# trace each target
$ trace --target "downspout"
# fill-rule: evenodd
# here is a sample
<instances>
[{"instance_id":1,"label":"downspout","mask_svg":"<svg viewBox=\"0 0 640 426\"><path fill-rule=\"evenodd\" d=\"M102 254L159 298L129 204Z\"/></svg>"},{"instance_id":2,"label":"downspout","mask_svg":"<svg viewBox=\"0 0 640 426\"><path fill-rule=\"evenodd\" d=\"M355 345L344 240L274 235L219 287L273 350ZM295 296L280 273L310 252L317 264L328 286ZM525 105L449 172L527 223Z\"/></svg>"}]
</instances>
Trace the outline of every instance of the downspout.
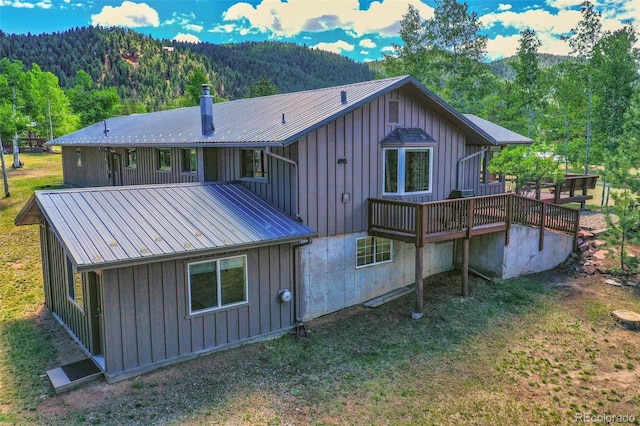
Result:
<instances>
[{"instance_id":1,"label":"downspout","mask_svg":"<svg viewBox=\"0 0 640 426\"><path fill-rule=\"evenodd\" d=\"M293 194L292 194L295 198L294 202L295 212L295 217L298 221L302 223L303 221L299 214L298 197L298 164L294 161L285 157L276 154L271 152L270 147L266 146L264 150L265 154L270 157L280 160L292 165L294 168L293 183L294 187Z\"/></svg>"},{"instance_id":2,"label":"downspout","mask_svg":"<svg viewBox=\"0 0 640 426\"><path fill-rule=\"evenodd\" d=\"M457 161L456 176L457 181L456 182L456 189L457 189L461 190L460 185L464 178L463 173L461 173L461 163L477 156L484 154L489 148L490 147L486 147L481 150L477 152L473 153L462 158Z\"/></svg>"},{"instance_id":3,"label":"downspout","mask_svg":"<svg viewBox=\"0 0 640 426\"><path fill-rule=\"evenodd\" d=\"M292 305L294 319L298 328L302 325L302 315L299 315L300 297L300 284L298 278L298 249L309 245L313 243L313 238L308 238L306 242L299 243L293 246L293 284L294 290L293 307Z\"/></svg>"}]
</instances>

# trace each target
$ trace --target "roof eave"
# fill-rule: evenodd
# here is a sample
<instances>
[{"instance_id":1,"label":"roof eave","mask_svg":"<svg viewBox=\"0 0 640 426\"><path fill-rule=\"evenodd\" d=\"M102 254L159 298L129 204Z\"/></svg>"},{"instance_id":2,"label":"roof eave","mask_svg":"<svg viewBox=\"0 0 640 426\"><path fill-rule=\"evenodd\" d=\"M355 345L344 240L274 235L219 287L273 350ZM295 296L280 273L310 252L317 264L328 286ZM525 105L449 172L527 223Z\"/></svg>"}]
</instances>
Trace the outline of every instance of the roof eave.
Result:
<instances>
[{"instance_id":1,"label":"roof eave","mask_svg":"<svg viewBox=\"0 0 640 426\"><path fill-rule=\"evenodd\" d=\"M115 261L77 265L77 272L87 272L139 265L164 261L185 259L205 256L228 252L232 252L283 244L291 243L303 240L307 240L318 236L317 232L316 233L304 234L283 238L266 240L243 244L236 245L202 249L178 253L171 253L160 255L147 256L133 259L128 259Z\"/></svg>"}]
</instances>

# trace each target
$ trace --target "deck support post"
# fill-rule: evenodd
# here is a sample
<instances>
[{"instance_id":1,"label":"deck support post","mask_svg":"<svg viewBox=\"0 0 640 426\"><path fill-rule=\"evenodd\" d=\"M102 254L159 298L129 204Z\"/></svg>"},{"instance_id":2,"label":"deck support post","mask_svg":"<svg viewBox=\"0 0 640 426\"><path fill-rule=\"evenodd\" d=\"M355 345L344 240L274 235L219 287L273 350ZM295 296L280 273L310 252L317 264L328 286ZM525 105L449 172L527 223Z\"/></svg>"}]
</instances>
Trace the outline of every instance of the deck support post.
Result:
<instances>
[{"instance_id":1,"label":"deck support post","mask_svg":"<svg viewBox=\"0 0 640 426\"><path fill-rule=\"evenodd\" d=\"M422 318L424 305L423 298L423 287L424 287L422 275L423 267L423 255L424 251L422 246L416 245L415 250L415 306L414 311L412 314L412 319L418 319Z\"/></svg>"},{"instance_id":2,"label":"deck support post","mask_svg":"<svg viewBox=\"0 0 640 426\"><path fill-rule=\"evenodd\" d=\"M468 297L469 293L468 283L469 271L469 246L470 238L463 238L463 242L462 265L462 297Z\"/></svg>"}]
</instances>

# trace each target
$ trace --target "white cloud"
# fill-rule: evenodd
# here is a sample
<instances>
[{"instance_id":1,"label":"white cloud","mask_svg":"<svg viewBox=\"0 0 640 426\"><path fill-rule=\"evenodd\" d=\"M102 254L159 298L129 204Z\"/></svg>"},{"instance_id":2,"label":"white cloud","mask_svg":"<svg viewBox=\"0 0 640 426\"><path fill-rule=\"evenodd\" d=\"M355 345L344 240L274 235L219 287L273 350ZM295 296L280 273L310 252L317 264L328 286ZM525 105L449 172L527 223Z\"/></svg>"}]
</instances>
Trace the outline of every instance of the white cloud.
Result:
<instances>
[{"instance_id":1,"label":"white cloud","mask_svg":"<svg viewBox=\"0 0 640 426\"><path fill-rule=\"evenodd\" d=\"M546 0L545 3L549 6L556 9L560 10L579 7L580 5L584 0Z\"/></svg>"},{"instance_id":2,"label":"white cloud","mask_svg":"<svg viewBox=\"0 0 640 426\"><path fill-rule=\"evenodd\" d=\"M181 42L196 43L200 43L201 41L197 36L190 34L178 33L173 39L173 40Z\"/></svg>"},{"instance_id":3,"label":"white cloud","mask_svg":"<svg viewBox=\"0 0 640 426\"><path fill-rule=\"evenodd\" d=\"M419 0L377 0L372 2L367 10L360 10L360 4L358 0L343 0L331 2L331 9L327 8L327 2L303 0L263 0L255 6L245 2L239 2L225 11L222 16L224 21L233 21L247 29L254 29L261 33L265 33L275 37L285 37L294 36L303 32L318 32L341 29L356 37L366 34L377 33L381 36L397 36L400 21L407 8L407 4L412 3L425 19L433 16L433 8L424 4Z\"/></svg>"},{"instance_id":4,"label":"white cloud","mask_svg":"<svg viewBox=\"0 0 640 426\"><path fill-rule=\"evenodd\" d=\"M202 32L203 28L203 26L202 25L192 24L187 24L182 27L186 30L196 32Z\"/></svg>"},{"instance_id":5,"label":"white cloud","mask_svg":"<svg viewBox=\"0 0 640 426\"><path fill-rule=\"evenodd\" d=\"M377 47L377 44L372 40L368 38L366 39L364 39L360 40L359 45L360 46L366 48L373 48Z\"/></svg>"},{"instance_id":6,"label":"white cloud","mask_svg":"<svg viewBox=\"0 0 640 426\"><path fill-rule=\"evenodd\" d=\"M499 35L492 39L488 39L487 46L486 56L488 60L495 60L514 55L518 49L520 34L510 36L504 37L506 36Z\"/></svg>"},{"instance_id":7,"label":"white cloud","mask_svg":"<svg viewBox=\"0 0 640 426\"><path fill-rule=\"evenodd\" d=\"M501 11L506 11L511 9L512 7L512 5L510 4L506 4L500 3L498 7L498 10Z\"/></svg>"},{"instance_id":8,"label":"white cloud","mask_svg":"<svg viewBox=\"0 0 640 426\"><path fill-rule=\"evenodd\" d=\"M361 50L360 53L362 55L369 55L369 52L365 50Z\"/></svg>"},{"instance_id":9,"label":"white cloud","mask_svg":"<svg viewBox=\"0 0 640 426\"><path fill-rule=\"evenodd\" d=\"M520 13L509 11L497 13L491 13L481 16L480 20L484 25L488 29L500 24L508 28L514 28L520 31L530 28L540 33L565 34L575 27L577 23L581 18L581 13L577 10L567 10L554 14L548 11L540 9L531 9Z\"/></svg>"},{"instance_id":10,"label":"white cloud","mask_svg":"<svg viewBox=\"0 0 640 426\"><path fill-rule=\"evenodd\" d=\"M33 9L37 6L34 4L29 2L25 2L18 0L0 0L0 7L5 6L7 6L17 8Z\"/></svg>"},{"instance_id":11,"label":"white cloud","mask_svg":"<svg viewBox=\"0 0 640 426\"><path fill-rule=\"evenodd\" d=\"M159 26L159 17L157 11L145 3L136 3L129 1L124 1L121 5L116 7L108 6L103 7L100 13L91 16L91 21L92 25L108 26L141 27L155 27Z\"/></svg>"},{"instance_id":12,"label":"white cloud","mask_svg":"<svg viewBox=\"0 0 640 426\"><path fill-rule=\"evenodd\" d=\"M382 53L393 53L395 52L395 48L392 46L385 46L380 49Z\"/></svg>"},{"instance_id":13,"label":"white cloud","mask_svg":"<svg viewBox=\"0 0 640 426\"><path fill-rule=\"evenodd\" d=\"M350 52L354 50L355 46L349 43L342 40L340 40L332 43L322 42L310 47L313 48L327 51L335 53L340 54L345 51Z\"/></svg>"},{"instance_id":14,"label":"white cloud","mask_svg":"<svg viewBox=\"0 0 640 426\"><path fill-rule=\"evenodd\" d=\"M188 24L196 18L195 14L192 12L188 14L184 13L173 12L172 17L164 22L163 25L178 25L183 26Z\"/></svg>"}]
</instances>

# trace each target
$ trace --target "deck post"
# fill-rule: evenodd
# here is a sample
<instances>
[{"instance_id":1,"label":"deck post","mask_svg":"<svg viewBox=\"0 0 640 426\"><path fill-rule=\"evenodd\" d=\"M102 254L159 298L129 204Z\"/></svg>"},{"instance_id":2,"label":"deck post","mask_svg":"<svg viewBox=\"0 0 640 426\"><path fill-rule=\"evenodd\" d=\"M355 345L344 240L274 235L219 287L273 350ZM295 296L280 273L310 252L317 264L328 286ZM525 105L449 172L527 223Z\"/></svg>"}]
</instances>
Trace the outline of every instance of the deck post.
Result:
<instances>
[{"instance_id":1,"label":"deck post","mask_svg":"<svg viewBox=\"0 0 640 426\"><path fill-rule=\"evenodd\" d=\"M424 285L422 276L424 259L423 258L423 251L425 235L425 226L424 221L426 220L425 213L426 206L422 204L416 206L416 228L415 251L415 299L415 308L412 314L412 319L420 319L423 315L423 287Z\"/></svg>"},{"instance_id":2,"label":"deck post","mask_svg":"<svg viewBox=\"0 0 640 426\"><path fill-rule=\"evenodd\" d=\"M414 311L412 314L412 319L418 319L422 318L423 314L423 287L424 285L422 276L423 266L423 247L416 245L415 250L415 306Z\"/></svg>"},{"instance_id":3,"label":"deck post","mask_svg":"<svg viewBox=\"0 0 640 426\"><path fill-rule=\"evenodd\" d=\"M541 212L540 213L540 218L539 239L539 251L542 251L544 247L544 237L545 229L546 215L546 211L547 209L545 204L544 203L540 203Z\"/></svg>"},{"instance_id":4,"label":"deck post","mask_svg":"<svg viewBox=\"0 0 640 426\"><path fill-rule=\"evenodd\" d=\"M510 231L513 220L514 200L514 194L507 194L507 204L506 221L505 242L505 246L508 246L510 241Z\"/></svg>"},{"instance_id":5,"label":"deck post","mask_svg":"<svg viewBox=\"0 0 640 426\"><path fill-rule=\"evenodd\" d=\"M469 246L470 238L463 238L463 244L462 267L462 297L468 297L469 293L468 283L469 269Z\"/></svg>"}]
</instances>

